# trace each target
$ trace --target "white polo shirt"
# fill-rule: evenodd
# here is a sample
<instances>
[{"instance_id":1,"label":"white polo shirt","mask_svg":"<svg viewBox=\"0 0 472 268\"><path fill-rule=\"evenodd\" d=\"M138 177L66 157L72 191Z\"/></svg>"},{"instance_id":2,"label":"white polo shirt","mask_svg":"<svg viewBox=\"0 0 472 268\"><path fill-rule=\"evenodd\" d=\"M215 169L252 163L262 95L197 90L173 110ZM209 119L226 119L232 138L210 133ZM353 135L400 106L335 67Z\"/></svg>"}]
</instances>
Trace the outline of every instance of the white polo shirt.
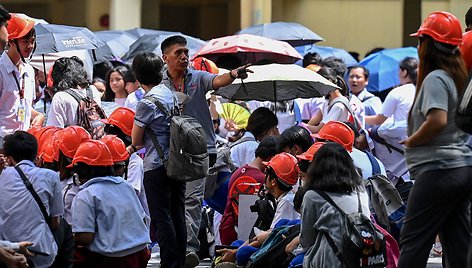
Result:
<instances>
[{"instance_id":1,"label":"white polo shirt","mask_svg":"<svg viewBox=\"0 0 472 268\"><path fill-rule=\"evenodd\" d=\"M381 113L380 114L388 118L392 117L394 122L405 120L407 120L410 109L413 103L415 94L416 88L413 84L409 83L395 88L389 92L383 104Z\"/></svg>"},{"instance_id":2,"label":"white polo shirt","mask_svg":"<svg viewBox=\"0 0 472 268\"><path fill-rule=\"evenodd\" d=\"M30 126L32 105L35 93L35 74L33 68L28 64L20 63L20 70L15 66L5 51L0 58L0 137L3 137L17 130L28 130ZM20 100L19 88L24 87L24 98ZM22 106L24 111L24 116L20 117L18 113ZM18 84L16 82L14 76L17 78Z\"/></svg>"},{"instance_id":3,"label":"white polo shirt","mask_svg":"<svg viewBox=\"0 0 472 268\"><path fill-rule=\"evenodd\" d=\"M48 114L47 125L49 126L64 127L77 124L77 114L78 102L70 94L66 92L61 91L54 94ZM100 93L93 85L89 87L91 87L94 99L97 104L101 106ZM85 97L86 89L72 89L77 93Z\"/></svg>"}]
</instances>

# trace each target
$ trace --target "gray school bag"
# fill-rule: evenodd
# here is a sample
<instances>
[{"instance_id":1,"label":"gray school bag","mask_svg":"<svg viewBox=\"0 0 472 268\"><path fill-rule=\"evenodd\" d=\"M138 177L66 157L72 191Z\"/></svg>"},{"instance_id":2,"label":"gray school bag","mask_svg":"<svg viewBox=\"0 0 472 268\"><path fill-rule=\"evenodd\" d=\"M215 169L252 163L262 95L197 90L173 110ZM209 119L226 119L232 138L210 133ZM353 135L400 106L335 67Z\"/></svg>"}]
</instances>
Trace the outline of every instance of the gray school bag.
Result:
<instances>
[{"instance_id":1,"label":"gray school bag","mask_svg":"<svg viewBox=\"0 0 472 268\"><path fill-rule=\"evenodd\" d=\"M204 129L201 125L195 118L185 115L179 115L178 108L170 113L158 99L152 96L145 97L153 102L167 117L171 117L170 130L169 156L166 161L162 148L154 134L148 129L150 136L158 154L164 162L167 174L170 178L185 182L194 180L201 179L207 176L209 167L209 155L207 149L207 142Z\"/></svg>"}]
</instances>

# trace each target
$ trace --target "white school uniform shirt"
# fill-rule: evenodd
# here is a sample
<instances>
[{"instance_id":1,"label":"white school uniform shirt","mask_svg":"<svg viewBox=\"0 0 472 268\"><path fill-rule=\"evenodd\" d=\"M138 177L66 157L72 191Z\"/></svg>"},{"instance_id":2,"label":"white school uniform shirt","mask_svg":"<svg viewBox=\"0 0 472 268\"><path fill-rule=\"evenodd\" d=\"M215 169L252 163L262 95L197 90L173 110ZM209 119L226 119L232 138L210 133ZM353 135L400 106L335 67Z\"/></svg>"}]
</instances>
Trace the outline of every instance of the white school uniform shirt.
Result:
<instances>
[{"instance_id":1,"label":"white school uniform shirt","mask_svg":"<svg viewBox=\"0 0 472 268\"><path fill-rule=\"evenodd\" d=\"M67 92L60 91L55 93L52 99L51 105L48 113L47 126L54 126L62 128L68 126L77 124L77 114L78 102ZM91 86L93 96L96 103L101 106L100 93L92 84ZM81 95L85 97L86 93L86 89L71 89Z\"/></svg>"},{"instance_id":2,"label":"white school uniform shirt","mask_svg":"<svg viewBox=\"0 0 472 268\"><path fill-rule=\"evenodd\" d=\"M294 207L293 201L295 194L291 191L286 192L288 193L283 194L277 198L276 203L276 207L274 217L272 222L270 228L273 229L279 220L284 219L292 220L300 218L300 214L296 211Z\"/></svg>"},{"instance_id":3,"label":"white school uniform shirt","mask_svg":"<svg viewBox=\"0 0 472 268\"><path fill-rule=\"evenodd\" d=\"M132 185L135 190L139 200L147 216L150 216L145 190L143 182L144 175L143 160L136 152L130 155L127 174L127 181Z\"/></svg>"},{"instance_id":4,"label":"white school uniform shirt","mask_svg":"<svg viewBox=\"0 0 472 268\"><path fill-rule=\"evenodd\" d=\"M330 101L326 98L324 104L323 102L322 113L322 121L320 121L324 124L328 123L330 121L338 121L343 122L348 121L349 113L348 109L346 108L344 104L340 103L336 103L330 107L330 104L334 102L338 99L345 98L344 96L340 96L342 97L337 97Z\"/></svg>"},{"instance_id":5,"label":"white school uniform shirt","mask_svg":"<svg viewBox=\"0 0 472 268\"><path fill-rule=\"evenodd\" d=\"M17 130L28 130L30 126L32 106L35 93L35 74L33 68L28 64L20 63L20 70L15 66L5 51L0 58L0 137L4 137L9 134L11 134ZM24 98L20 99L18 87L13 75L17 77L20 88L24 86ZM18 114L20 107L24 107L24 116L23 121L19 121Z\"/></svg>"},{"instance_id":6,"label":"white school uniform shirt","mask_svg":"<svg viewBox=\"0 0 472 268\"><path fill-rule=\"evenodd\" d=\"M373 170L372 165L366 153L359 150L355 148L352 148L352 152L350 152L350 155L353 160L354 164L354 166L360 169L362 173L362 177L363 179L367 179L373 175ZM380 173L385 176L386 176L386 171L384 166L382 162L376 158L375 159L380 167Z\"/></svg>"},{"instance_id":7,"label":"white school uniform shirt","mask_svg":"<svg viewBox=\"0 0 472 268\"><path fill-rule=\"evenodd\" d=\"M8 167L0 174L0 239L11 241L29 241L33 242L32 249L49 255L45 256L38 255L32 258L35 267L49 267L53 262L57 254L58 249L53 236L37 203L30 192L24 184L19 174L14 167ZM40 198L48 214L52 216L59 216L63 214L63 205L61 195L61 188L58 174L51 170L37 167L30 161L24 160L17 164L25 174Z\"/></svg>"},{"instance_id":8,"label":"white school uniform shirt","mask_svg":"<svg viewBox=\"0 0 472 268\"><path fill-rule=\"evenodd\" d=\"M62 191L62 196L64 204L64 218L70 226L73 224L72 219L72 203L74 198L77 194L79 190L79 186L74 183L74 178L73 176L68 179L63 181L61 181Z\"/></svg>"},{"instance_id":9,"label":"white school uniform shirt","mask_svg":"<svg viewBox=\"0 0 472 268\"><path fill-rule=\"evenodd\" d=\"M394 122L398 121L407 120L409 112L414 100L416 88L413 84L409 83L395 88L389 92L383 104L380 114L388 118L392 117Z\"/></svg>"},{"instance_id":10,"label":"white school uniform shirt","mask_svg":"<svg viewBox=\"0 0 472 268\"><path fill-rule=\"evenodd\" d=\"M255 159L255 151L259 145L259 142L257 142L253 134L247 131L246 131L242 137L240 138L242 139L247 137L251 137L255 140L246 141L236 145L235 146L231 148L231 159L234 165L238 168L243 166L251 162Z\"/></svg>"},{"instance_id":11,"label":"white school uniform shirt","mask_svg":"<svg viewBox=\"0 0 472 268\"><path fill-rule=\"evenodd\" d=\"M129 94L128 95L124 105L124 107L129 108L135 111L136 109L137 104L143 97L145 93L143 88L138 88L136 91ZM137 96L140 95L140 97Z\"/></svg>"},{"instance_id":12,"label":"white school uniform shirt","mask_svg":"<svg viewBox=\"0 0 472 268\"><path fill-rule=\"evenodd\" d=\"M94 178L81 185L79 191L73 201L72 211L73 219L72 232L77 233L86 232L95 234L93 241L88 247L90 251L110 257L123 257L137 252L145 248L150 241L149 232L145 221L146 215L140 204L133 187L122 178L118 177L107 176Z\"/></svg>"}]
</instances>

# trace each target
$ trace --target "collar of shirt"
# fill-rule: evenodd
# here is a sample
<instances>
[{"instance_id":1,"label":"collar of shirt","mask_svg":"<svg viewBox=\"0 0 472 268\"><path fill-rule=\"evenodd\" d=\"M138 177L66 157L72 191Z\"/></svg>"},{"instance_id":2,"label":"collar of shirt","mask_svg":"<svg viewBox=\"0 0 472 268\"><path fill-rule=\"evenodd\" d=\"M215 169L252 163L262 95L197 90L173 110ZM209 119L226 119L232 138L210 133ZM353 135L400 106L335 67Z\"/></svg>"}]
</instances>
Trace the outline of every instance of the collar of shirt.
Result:
<instances>
[{"instance_id":1,"label":"collar of shirt","mask_svg":"<svg viewBox=\"0 0 472 268\"><path fill-rule=\"evenodd\" d=\"M83 189L95 183L107 181L112 182L116 184L119 184L123 182L124 181L123 178L114 176L107 176L105 177L97 177L89 180L80 186L80 189Z\"/></svg>"},{"instance_id":2,"label":"collar of shirt","mask_svg":"<svg viewBox=\"0 0 472 268\"><path fill-rule=\"evenodd\" d=\"M369 96L374 94L371 94L370 91L369 93L365 87L357 96L358 100L359 99L362 103L364 99L365 98Z\"/></svg>"},{"instance_id":3,"label":"collar of shirt","mask_svg":"<svg viewBox=\"0 0 472 268\"><path fill-rule=\"evenodd\" d=\"M24 67L25 67L23 62L20 62L21 69L23 72L24 73L20 73L19 69L15 66L6 52L6 50L2 55L2 60L4 65L7 72L8 73L18 72L20 75L21 76L23 75L28 76L28 73Z\"/></svg>"},{"instance_id":4,"label":"collar of shirt","mask_svg":"<svg viewBox=\"0 0 472 268\"><path fill-rule=\"evenodd\" d=\"M286 192L280 195L276 200L276 204L278 204L287 194L291 192L292 191L287 191L289 192Z\"/></svg>"},{"instance_id":5,"label":"collar of shirt","mask_svg":"<svg viewBox=\"0 0 472 268\"><path fill-rule=\"evenodd\" d=\"M163 80L165 80L169 82L170 88L171 90L175 90L175 87L174 89L172 78L169 76L168 69L165 69L163 73ZM191 80L192 76L192 70L190 69L186 69L185 74L186 77L185 82L186 84Z\"/></svg>"},{"instance_id":6,"label":"collar of shirt","mask_svg":"<svg viewBox=\"0 0 472 268\"><path fill-rule=\"evenodd\" d=\"M34 163L32 161L28 160L23 160L19 162L18 162L16 166L22 165L26 165L31 167L35 167Z\"/></svg>"}]
</instances>

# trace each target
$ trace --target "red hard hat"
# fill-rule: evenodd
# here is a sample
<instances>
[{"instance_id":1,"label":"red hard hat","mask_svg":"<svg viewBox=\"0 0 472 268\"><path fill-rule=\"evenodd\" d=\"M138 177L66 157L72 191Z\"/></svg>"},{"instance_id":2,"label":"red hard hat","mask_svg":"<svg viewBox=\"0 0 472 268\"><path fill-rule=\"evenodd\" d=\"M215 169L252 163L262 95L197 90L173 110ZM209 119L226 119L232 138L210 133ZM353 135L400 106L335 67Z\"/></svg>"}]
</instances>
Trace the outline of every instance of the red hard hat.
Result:
<instances>
[{"instance_id":1,"label":"red hard hat","mask_svg":"<svg viewBox=\"0 0 472 268\"><path fill-rule=\"evenodd\" d=\"M341 122L337 121L330 121L324 125L317 134L312 134L313 137L317 139L327 140L335 142L343 146L347 150L351 153L354 142L355 136L353 130L347 125Z\"/></svg>"},{"instance_id":2,"label":"red hard hat","mask_svg":"<svg viewBox=\"0 0 472 268\"><path fill-rule=\"evenodd\" d=\"M472 68L472 31L469 31L463 34L462 44L460 47L461 53L466 65L468 71L470 71Z\"/></svg>"},{"instance_id":3,"label":"red hard hat","mask_svg":"<svg viewBox=\"0 0 472 268\"><path fill-rule=\"evenodd\" d=\"M62 130L58 130L48 137L46 139L42 145L39 149L39 155L43 162L51 163L59 160L58 138L61 137Z\"/></svg>"},{"instance_id":4,"label":"red hard hat","mask_svg":"<svg viewBox=\"0 0 472 268\"><path fill-rule=\"evenodd\" d=\"M129 155L126 149L126 147L123 141L115 135L107 135L103 137L100 140L106 144L112 155L113 161L115 163L124 161L128 159Z\"/></svg>"},{"instance_id":5,"label":"red hard hat","mask_svg":"<svg viewBox=\"0 0 472 268\"><path fill-rule=\"evenodd\" d=\"M38 136L36 136L38 143L38 153L40 153L43 146L47 141L47 140L51 138L52 135L56 132L60 130L58 127L52 126L47 126L42 128L35 134Z\"/></svg>"},{"instance_id":6,"label":"red hard hat","mask_svg":"<svg viewBox=\"0 0 472 268\"><path fill-rule=\"evenodd\" d=\"M53 68L53 67L52 65L47 74L46 82L47 80L47 87L52 88L54 83L53 82L52 74Z\"/></svg>"},{"instance_id":7,"label":"red hard hat","mask_svg":"<svg viewBox=\"0 0 472 268\"><path fill-rule=\"evenodd\" d=\"M38 142L39 136L38 138L38 134L41 129L41 127L37 126L31 126L31 128L27 130L27 132L35 137Z\"/></svg>"},{"instance_id":8,"label":"red hard hat","mask_svg":"<svg viewBox=\"0 0 472 268\"><path fill-rule=\"evenodd\" d=\"M91 140L91 136L83 127L77 126L70 126L62 129L61 137L58 141L58 146L64 155L70 158L73 158L78 148L82 143L86 141Z\"/></svg>"},{"instance_id":9,"label":"red hard hat","mask_svg":"<svg viewBox=\"0 0 472 268\"><path fill-rule=\"evenodd\" d=\"M283 152L276 155L268 162L263 162L266 166L271 168L280 179L286 184L290 186L295 185L299 177L300 171L297 160L295 157L288 153Z\"/></svg>"},{"instance_id":10,"label":"red hard hat","mask_svg":"<svg viewBox=\"0 0 472 268\"><path fill-rule=\"evenodd\" d=\"M101 141L95 140L89 140L84 142L78 147L71 164L66 167L71 168L77 163L81 162L91 166L113 166L113 159L111 153L106 144Z\"/></svg>"},{"instance_id":11,"label":"red hard hat","mask_svg":"<svg viewBox=\"0 0 472 268\"><path fill-rule=\"evenodd\" d=\"M199 58L195 58L192 63L192 66L195 70L199 70L209 72L213 74L219 74L219 70L216 64L212 61L203 57L197 57Z\"/></svg>"},{"instance_id":12,"label":"red hard hat","mask_svg":"<svg viewBox=\"0 0 472 268\"><path fill-rule=\"evenodd\" d=\"M113 125L119 128L125 135L130 136L131 136L131 134L134 122L135 112L131 109L123 107L119 107L112 112L108 118L109 119L102 119L101 121L107 124Z\"/></svg>"},{"instance_id":13,"label":"red hard hat","mask_svg":"<svg viewBox=\"0 0 472 268\"><path fill-rule=\"evenodd\" d=\"M420 36L420 37L424 34L431 36L435 40L439 42L457 46L461 44L462 40L462 30L460 22L453 14L443 11L438 11L430 14L428 16L423 22L417 32L410 35L411 36Z\"/></svg>"},{"instance_id":14,"label":"red hard hat","mask_svg":"<svg viewBox=\"0 0 472 268\"><path fill-rule=\"evenodd\" d=\"M320 148L326 143L322 142L315 142L307 151L301 154L296 156L298 159L302 160L306 160L311 162L313 160L314 156L319 149Z\"/></svg>"},{"instance_id":15,"label":"red hard hat","mask_svg":"<svg viewBox=\"0 0 472 268\"><path fill-rule=\"evenodd\" d=\"M21 16L19 14L13 13L9 13L11 14L11 18L8 22L7 28L8 34L8 39L11 40L18 39L24 36L31 31L35 24L34 21Z\"/></svg>"}]
</instances>

